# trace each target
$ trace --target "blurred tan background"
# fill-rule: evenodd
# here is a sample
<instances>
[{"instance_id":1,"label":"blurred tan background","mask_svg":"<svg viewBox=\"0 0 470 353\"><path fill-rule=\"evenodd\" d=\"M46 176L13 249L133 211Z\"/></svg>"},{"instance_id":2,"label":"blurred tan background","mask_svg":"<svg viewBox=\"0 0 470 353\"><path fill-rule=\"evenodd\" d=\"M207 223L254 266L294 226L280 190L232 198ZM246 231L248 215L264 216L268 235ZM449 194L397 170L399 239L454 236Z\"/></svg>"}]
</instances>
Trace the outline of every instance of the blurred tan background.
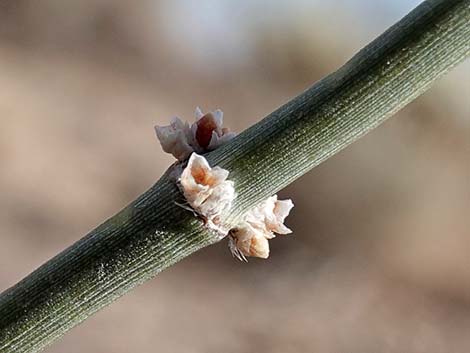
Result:
<instances>
[{"instance_id":1,"label":"blurred tan background","mask_svg":"<svg viewBox=\"0 0 470 353\"><path fill-rule=\"evenodd\" d=\"M348 60L353 54L419 3L415 0L386 1L340 0L331 2L246 0L156 1L93 0L71 1L0 0L0 291L7 288L138 196L155 182L172 160L162 152L153 132L154 124L165 124L173 114L192 121L194 108L223 109L227 126L240 132ZM381 127L300 179L280 194L293 199L296 206L287 222L295 235L273 241L271 257L265 261L252 260L246 265L231 258L225 241L198 253L168 270L80 325L47 351L56 353L103 352L240 352L340 352L470 352L470 66L468 61L436 84L432 89Z\"/></svg>"}]
</instances>

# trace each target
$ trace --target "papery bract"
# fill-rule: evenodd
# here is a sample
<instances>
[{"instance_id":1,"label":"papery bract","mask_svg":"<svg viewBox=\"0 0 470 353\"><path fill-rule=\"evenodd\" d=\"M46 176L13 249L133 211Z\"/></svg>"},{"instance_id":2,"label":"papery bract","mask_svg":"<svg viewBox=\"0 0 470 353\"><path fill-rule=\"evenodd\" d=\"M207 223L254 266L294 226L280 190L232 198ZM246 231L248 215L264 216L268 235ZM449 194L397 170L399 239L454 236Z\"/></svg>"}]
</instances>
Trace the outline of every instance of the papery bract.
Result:
<instances>
[{"instance_id":1,"label":"papery bract","mask_svg":"<svg viewBox=\"0 0 470 353\"><path fill-rule=\"evenodd\" d=\"M242 257L247 256L266 258L269 256L269 247L268 240L275 237L275 233L280 234L288 234L293 232L282 223L288 215L293 206L292 200L278 200L276 194L261 203L246 213L243 222L231 231L230 236L231 237L229 245L233 255L240 258L239 253L241 253Z\"/></svg>"},{"instance_id":2,"label":"papery bract","mask_svg":"<svg viewBox=\"0 0 470 353\"><path fill-rule=\"evenodd\" d=\"M183 123L178 117L174 117L169 126L155 126L155 129L157 136L164 151L171 154L179 160L185 160L193 152L193 148L190 143L192 139L192 134L189 126L187 122Z\"/></svg>"},{"instance_id":3,"label":"papery bract","mask_svg":"<svg viewBox=\"0 0 470 353\"><path fill-rule=\"evenodd\" d=\"M264 233L252 227L247 223L242 226L231 231L229 241L229 246L233 255L242 260L245 260L245 256L263 258L265 259L269 257L269 245L268 238L266 238Z\"/></svg>"},{"instance_id":4,"label":"papery bract","mask_svg":"<svg viewBox=\"0 0 470 353\"><path fill-rule=\"evenodd\" d=\"M186 160L192 152L203 153L214 150L237 135L226 128L222 127L223 121L223 111L217 110L204 114L200 108L196 108L195 115L197 121L190 126L187 122L182 122L179 118L175 117L168 126L156 126L155 131L164 151L171 154L180 161Z\"/></svg>"},{"instance_id":5,"label":"papery bract","mask_svg":"<svg viewBox=\"0 0 470 353\"><path fill-rule=\"evenodd\" d=\"M182 191L190 207L196 212L207 219L212 220L229 210L235 195L234 185L232 181L226 180L229 174L227 170L216 166L212 168L204 157L193 152L179 179L179 183Z\"/></svg>"},{"instance_id":6,"label":"papery bract","mask_svg":"<svg viewBox=\"0 0 470 353\"><path fill-rule=\"evenodd\" d=\"M263 231L268 239L273 238L275 233L282 234L290 234L292 231L283 224L285 219L294 205L290 199L286 200L278 200L275 194L259 204L247 213L245 217L246 222L250 223L254 227Z\"/></svg>"}]
</instances>

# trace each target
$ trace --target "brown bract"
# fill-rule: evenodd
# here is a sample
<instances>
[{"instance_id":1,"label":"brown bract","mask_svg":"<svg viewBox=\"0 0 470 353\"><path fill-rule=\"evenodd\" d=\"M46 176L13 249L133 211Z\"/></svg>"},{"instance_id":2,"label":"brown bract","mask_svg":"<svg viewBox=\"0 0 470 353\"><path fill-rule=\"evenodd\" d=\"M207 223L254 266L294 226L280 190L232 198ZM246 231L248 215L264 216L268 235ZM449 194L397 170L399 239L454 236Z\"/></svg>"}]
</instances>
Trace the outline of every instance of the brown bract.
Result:
<instances>
[{"instance_id":1,"label":"brown bract","mask_svg":"<svg viewBox=\"0 0 470 353\"><path fill-rule=\"evenodd\" d=\"M213 132L216 132L217 126L214 117L211 112L206 114L196 122L197 127L195 136L198 143L202 148L207 148L211 141Z\"/></svg>"}]
</instances>

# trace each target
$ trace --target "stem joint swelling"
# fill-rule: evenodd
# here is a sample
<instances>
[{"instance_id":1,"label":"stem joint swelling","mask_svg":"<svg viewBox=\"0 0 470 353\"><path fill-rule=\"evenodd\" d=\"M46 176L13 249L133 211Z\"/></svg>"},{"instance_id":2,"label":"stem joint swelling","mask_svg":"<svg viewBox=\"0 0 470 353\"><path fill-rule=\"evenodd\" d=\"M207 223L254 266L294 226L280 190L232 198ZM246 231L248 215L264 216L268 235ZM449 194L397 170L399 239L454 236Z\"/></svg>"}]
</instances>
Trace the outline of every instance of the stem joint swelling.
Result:
<instances>
[{"instance_id":1,"label":"stem joint swelling","mask_svg":"<svg viewBox=\"0 0 470 353\"><path fill-rule=\"evenodd\" d=\"M243 261L247 261L246 257L250 256L264 258L269 256L269 240L275 237L275 233L288 235L292 231L282 224L293 206L292 200L277 200L277 195L270 197L246 212L241 221L233 226L224 221L230 212L236 196L234 182L228 179L229 171L218 166L211 168L205 157L195 152L208 152L214 150L233 139L236 135L227 128L223 127L223 112L219 110L203 114L200 108L196 108L196 122L191 125L184 123L177 117L173 118L169 126L156 126L156 133L163 150L173 155L178 161L173 167L172 175L185 198L185 204L178 204L203 220L207 228L214 231L218 238L229 237L229 248L233 256Z\"/></svg>"}]
</instances>

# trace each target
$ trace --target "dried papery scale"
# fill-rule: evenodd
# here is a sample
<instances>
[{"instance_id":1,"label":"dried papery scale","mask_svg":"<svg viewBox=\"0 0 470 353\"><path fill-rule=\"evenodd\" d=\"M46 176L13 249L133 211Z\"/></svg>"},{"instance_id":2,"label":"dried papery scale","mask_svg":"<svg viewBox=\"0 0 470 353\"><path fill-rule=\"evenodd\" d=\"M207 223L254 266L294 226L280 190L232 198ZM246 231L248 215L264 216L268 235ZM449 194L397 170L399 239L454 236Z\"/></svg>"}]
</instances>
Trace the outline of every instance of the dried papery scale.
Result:
<instances>
[{"instance_id":1,"label":"dried papery scale","mask_svg":"<svg viewBox=\"0 0 470 353\"><path fill-rule=\"evenodd\" d=\"M201 154L216 149L237 135L228 129L223 127L223 113L220 109L204 114L198 106L195 112L196 121L191 126L189 123L181 121L178 117L174 117L169 126L156 126L155 131L164 151L171 154L179 161L184 161L194 152Z\"/></svg>"},{"instance_id":2,"label":"dried papery scale","mask_svg":"<svg viewBox=\"0 0 470 353\"><path fill-rule=\"evenodd\" d=\"M222 232L222 223L221 218L230 208L235 197L234 182L226 179L230 173L226 170L217 166L212 168L204 157L197 154L193 153L189 159L178 180L178 184L185 198L188 205L191 209L208 223L208 225ZM227 234L228 230L223 233Z\"/></svg>"},{"instance_id":3,"label":"dried papery scale","mask_svg":"<svg viewBox=\"0 0 470 353\"><path fill-rule=\"evenodd\" d=\"M155 126L155 129L157 136L164 151L171 154L180 161L187 159L193 151L193 147L191 146L192 134L188 123L182 121L177 117L173 117L169 126Z\"/></svg>"},{"instance_id":4,"label":"dried papery scale","mask_svg":"<svg viewBox=\"0 0 470 353\"><path fill-rule=\"evenodd\" d=\"M265 259L269 257L269 244L268 239L264 234L247 223L244 223L239 226L230 230L228 239L229 241L229 248L233 256L242 261L247 261L246 257L256 257Z\"/></svg>"},{"instance_id":5,"label":"dried papery scale","mask_svg":"<svg viewBox=\"0 0 470 353\"><path fill-rule=\"evenodd\" d=\"M253 227L262 230L268 239L274 238L274 233L281 234L289 234L293 232L290 229L284 225L284 221L289 214L294 205L290 199L284 200L278 200L277 195L274 195L259 204L251 210L245 215L245 221Z\"/></svg>"},{"instance_id":6,"label":"dried papery scale","mask_svg":"<svg viewBox=\"0 0 470 353\"><path fill-rule=\"evenodd\" d=\"M229 248L234 256L245 261L247 257L269 258L269 244L268 240L274 238L275 234L289 234L293 232L284 225L284 221L287 216L294 205L291 200L277 200L277 194L260 203L245 214L243 222L238 226L232 229L229 234Z\"/></svg>"}]
</instances>

